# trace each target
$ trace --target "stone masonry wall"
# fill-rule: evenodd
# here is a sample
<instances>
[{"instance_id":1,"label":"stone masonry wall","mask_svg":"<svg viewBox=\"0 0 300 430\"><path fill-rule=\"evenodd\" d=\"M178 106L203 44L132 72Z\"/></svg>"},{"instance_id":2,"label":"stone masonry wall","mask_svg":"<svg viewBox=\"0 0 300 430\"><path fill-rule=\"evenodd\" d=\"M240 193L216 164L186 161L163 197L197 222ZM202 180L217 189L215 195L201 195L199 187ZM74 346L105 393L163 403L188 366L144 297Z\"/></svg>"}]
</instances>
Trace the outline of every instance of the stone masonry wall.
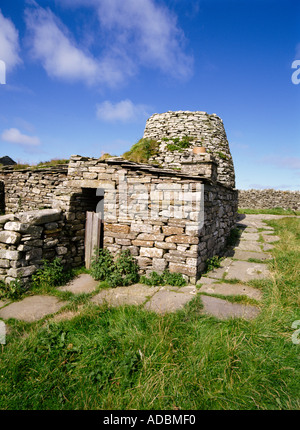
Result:
<instances>
[{"instance_id":1,"label":"stone masonry wall","mask_svg":"<svg viewBox=\"0 0 300 430\"><path fill-rule=\"evenodd\" d=\"M128 249L136 257L142 273L161 272L165 269L183 274L191 282L195 282L200 271L204 269L206 259L221 252L231 228L233 227L237 205L236 192L218 184L212 184L205 178L189 176L171 170L167 171L148 165L140 165L120 159L99 160L72 156L69 165L68 178L57 193L55 205L63 209L66 216L66 224L65 228L76 247L76 265L84 262L84 238L86 202L85 195L86 190L94 190L94 197L98 188L98 195L103 191L104 235L104 246L114 254L121 250ZM203 210L205 223L199 228L197 217L201 204L196 198L201 186L204 193ZM192 204L186 204L184 212L180 213L183 190L185 202L189 200ZM125 212L121 203L125 196L128 196ZM68 190L68 194L63 194L63 190ZM96 211L96 199L93 211Z\"/></svg>"},{"instance_id":2,"label":"stone masonry wall","mask_svg":"<svg viewBox=\"0 0 300 430\"><path fill-rule=\"evenodd\" d=\"M155 139L160 142L159 153L148 161L151 163L156 163L163 167L170 167L181 168L181 162L193 157L192 147L196 146L203 146L209 154L213 155L217 162L218 166L217 170L218 176L217 180L222 183L233 188L235 187L235 176L233 162L222 120L215 114L210 115L205 112L176 111L178 112L168 112L160 114L154 114L147 120L143 138ZM185 136L190 136L194 138L191 143L191 147L182 151L172 151L168 150L167 145L173 143L172 138L181 138ZM163 139L169 139L167 142Z\"/></svg>"},{"instance_id":3,"label":"stone masonry wall","mask_svg":"<svg viewBox=\"0 0 300 430\"><path fill-rule=\"evenodd\" d=\"M52 207L53 193L66 177L67 173L67 166L58 167L39 169L34 169L30 168L21 170L14 170L11 168L0 168L0 180L4 181L5 195L5 213L13 213L21 211L25 211Z\"/></svg>"},{"instance_id":4,"label":"stone masonry wall","mask_svg":"<svg viewBox=\"0 0 300 430\"><path fill-rule=\"evenodd\" d=\"M66 236L65 225L65 218L61 210L45 209L45 210L25 212L0 216L0 280L8 283L18 278L26 285L30 278L42 264L42 259L52 260L56 257L61 258L63 264L72 264L72 260L76 251L70 237Z\"/></svg>"},{"instance_id":5,"label":"stone masonry wall","mask_svg":"<svg viewBox=\"0 0 300 430\"><path fill-rule=\"evenodd\" d=\"M284 191L271 189L259 190L252 189L250 190L238 190L238 202L239 208L260 209L269 209L279 207L286 209L300 210L300 191Z\"/></svg>"},{"instance_id":6,"label":"stone masonry wall","mask_svg":"<svg viewBox=\"0 0 300 430\"><path fill-rule=\"evenodd\" d=\"M0 215L4 213L5 211L5 195L4 186L4 182L0 180Z\"/></svg>"}]
</instances>

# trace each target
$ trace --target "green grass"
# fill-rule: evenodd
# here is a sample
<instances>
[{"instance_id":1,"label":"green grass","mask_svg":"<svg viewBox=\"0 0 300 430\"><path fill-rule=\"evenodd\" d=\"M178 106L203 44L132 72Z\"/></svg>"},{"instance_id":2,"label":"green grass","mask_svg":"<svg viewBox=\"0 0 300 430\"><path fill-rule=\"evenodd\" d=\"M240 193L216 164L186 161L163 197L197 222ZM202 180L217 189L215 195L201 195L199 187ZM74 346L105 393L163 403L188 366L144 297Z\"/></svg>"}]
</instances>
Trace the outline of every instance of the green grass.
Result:
<instances>
[{"instance_id":1,"label":"green grass","mask_svg":"<svg viewBox=\"0 0 300 430\"><path fill-rule=\"evenodd\" d=\"M31 164L16 163L16 164L12 166L14 171L15 170L32 169L32 170L44 168L54 167L58 166L62 164L64 165L69 163L69 159L50 159L52 160L39 162L40 163L29 165Z\"/></svg>"},{"instance_id":2,"label":"green grass","mask_svg":"<svg viewBox=\"0 0 300 430\"><path fill-rule=\"evenodd\" d=\"M158 153L159 144L156 140L143 138L131 147L131 149L123 154L122 157L130 161L137 163L147 163L150 157Z\"/></svg>"},{"instance_id":3,"label":"green grass","mask_svg":"<svg viewBox=\"0 0 300 430\"><path fill-rule=\"evenodd\" d=\"M174 151L178 151L181 152L185 149L189 148L191 145L191 143L195 138L191 136L184 136L181 140L178 138L173 138L171 139L172 143L167 144L167 149L172 152Z\"/></svg>"},{"instance_id":4,"label":"green grass","mask_svg":"<svg viewBox=\"0 0 300 430\"><path fill-rule=\"evenodd\" d=\"M173 410L214 409L240 410L273 409L299 410L300 374L299 368L300 346L291 341L293 321L300 320L300 300L299 296L300 276L300 221L292 217L269 222L281 238L272 251L274 259L269 263L272 270L271 279L249 283L263 290L261 313L255 320L234 319L224 321L201 314L202 305L200 293L181 311L161 316L134 306L124 306L116 308L100 307L80 298L74 299L69 308L76 311L80 303L80 314L67 321L53 322L48 318L32 324L10 320L7 324L10 330L7 336L7 344L0 347L0 401L1 409L19 410L24 409L100 409Z\"/></svg>"},{"instance_id":5,"label":"green grass","mask_svg":"<svg viewBox=\"0 0 300 430\"><path fill-rule=\"evenodd\" d=\"M239 208L238 211L239 214L264 214L283 215L300 215L300 211L291 209L284 209L280 207L275 207L277 208L269 209L255 209Z\"/></svg>"}]
</instances>

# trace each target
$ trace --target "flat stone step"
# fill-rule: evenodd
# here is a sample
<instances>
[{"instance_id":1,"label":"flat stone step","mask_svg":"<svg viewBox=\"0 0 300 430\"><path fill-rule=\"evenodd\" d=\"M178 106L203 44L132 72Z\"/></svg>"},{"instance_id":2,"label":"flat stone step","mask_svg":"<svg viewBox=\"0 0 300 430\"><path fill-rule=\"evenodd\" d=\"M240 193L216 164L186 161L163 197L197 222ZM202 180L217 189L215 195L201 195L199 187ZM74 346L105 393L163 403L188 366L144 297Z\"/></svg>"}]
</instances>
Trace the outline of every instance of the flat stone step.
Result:
<instances>
[{"instance_id":1,"label":"flat stone step","mask_svg":"<svg viewBox=\"0 0 300 430\"><path fill-rule=\"evenodd\" d=\"M113 307L124 305L141 305L145 304L144 309L162 314L175 311L182 308L186 303L193 299L197 292L196 287L188 285L184 287L162 286L151 287L143 284L136 284L126 287L121 287L106 289L101 291L90 300L94 303L100 305L106 304Z\"/></svg>"},{"instance_id":2,"label":"flat stone step","mask_svg":"<svg viewBox=\"0 0 300 430\"><path fill-rule=\"evenodd\" d=\"M269 243L265 243L262 245L263 251L268 251L274 248L274 245L273 245Z\"/></svg>"},{"instance_id":3,"label":"flat stone step","mask_svg":"<svg viewBox=\"0 0 300 430\"><path fill-rule=\"evenodd\" d=\"M105 289L101 290L98 294L92 297L91 301L96 304L101 305L106 304L110 306L133 305L140 305L144 303L148 298L154 295L159 289L159 287L151 287L141 284L136 284L126 287L120 287Z\"/></svg>"},{"instance_id":4,"label":"flat stone step","mask_svg":"<svg viewBox=\"0 0 300 430\"><path fill-rule=\"evenodd\" d=\"M173 312L183 308L187 303L193 299L194 294L190 292L172 291L161 290L154 294L151 298L145 305L144 307L146 310L153 311L157 313L162 314Z\"/></svg>"},{"instance_id":5,"label":"flat stone step","mask_svg":"<svg viewBox=\"0 0 300 430\"><path fill-rule=\"evenodd\" d=\"M253 227L246 227L245 231L244 229L243 232L248 233L258 233L258 232L257 228Z\"/></svg>"},{"instance_id":6,"label":"flat stone step","mask_svg":"<svg viewBox=\"0 0 300 430\"><path fill-rule=\"evenodd\" d=\"M241 284L219 283L208 283L201 286L199 290L200 293L204 292L208 294L217 294L227 296L233 295L234 296L239 295L246 296L252 299L261 300L262 296L261 291L255 288Z\"/></svg>"},{"instance_id":7,"label":"flat stone step","mask_svg":"<svg viewBox=\"0 0 300 430\"><path fill-rule=\"evenodd\" d=\"M234 250L228 255L233 258L238 260L242 260L246 261L251 258L255 259L262 260L262 261L272 259L272 255L268 253L262 252L248 251L238 250Z\"/></svg>"},{"instance_id":8,"label":"flat stone step","mask_svg":"<svg viewBox=\"0 0 300 430\"><path fill-rule=\"evenodd\" d=\"M201 295L201 299L203 304L203 313L213 316L219 319L240 318L248 319L252 319L258 316L260 312L260 309L254 306L250 305L245 305L236 303L232 303L225 300L205 295Z\"/></svg>"},{"instance_id":9,"label":"flat stone step","mask_svg":"<svg viewBox=\"0 0 300 430\"><path fill-rule=\"evenodd\" d=\"M249 251L260 252L262 251L261 247L262 243L255 241L245 240L241 240L235 248L237 250Z\"/></svg>"},{"instance_id":10,"label":"flat stone step","mask_svg":"<svg viewBox=\"0 0 300 430\"><path fill-rule=\"evenodd\" d=\"M268 243L275 242L280 240L280 237L275 235L270 235L262 234L264 241Z\"/></svg>"},{"instance_id":11,"label":"flat stone step","mask_svg":"<svg viewBox=\"0 0 300 430\"><path fill-rule=\"evenodd\" d=\"M27 297L20 301L12 303L1 309L0 310L0 318L5 319L13 318L19 320L30 322L36 321L43 318L47 315L52 314L57 312L64 306L69 302L61 301L56 297L54 296L38 295Z\"/></svg>"},{"instance_id":12,"label":"flat stone step","mask_svg":"<svg viewBox=\"0 0 300 430\"><path fill-rule=\"evenodd\" d=\"M244 261L232 261L232 263L224 267L218 268L208 273L207 276L208 277L216 279L222 279L225 275L226 279L237 279L243 282L247 282L251 280L258 279L262 279L267 278L270 274L266 264L262 263L255 263Z\"/></svg>"},{"instance_id":13,"label":"flat stone step","mask_svg":"<svg viewBox=\"0 0 300 430\"><path fill-rule=\"evenodd\" d=\"M243 240L246 240L255 241L259 240L259 233L249 233L245 231L245 232L242 233L240 237L242 241Z\"/></svg>"},{"instance_id":14,"label":"flat stone step","mask_svg":"<svg viewBox=\"0 0 300 430\"><path fill-rule=\"evenodd\" d=\"M66 285L61 287L58 287L57 290L62 291L66 291L70 292L74 294L80 294L85 293L87 294L95 291L99 284L99 281L94 280L89 274L83 273L71 281Z\"/></svg>"}]
</instances>

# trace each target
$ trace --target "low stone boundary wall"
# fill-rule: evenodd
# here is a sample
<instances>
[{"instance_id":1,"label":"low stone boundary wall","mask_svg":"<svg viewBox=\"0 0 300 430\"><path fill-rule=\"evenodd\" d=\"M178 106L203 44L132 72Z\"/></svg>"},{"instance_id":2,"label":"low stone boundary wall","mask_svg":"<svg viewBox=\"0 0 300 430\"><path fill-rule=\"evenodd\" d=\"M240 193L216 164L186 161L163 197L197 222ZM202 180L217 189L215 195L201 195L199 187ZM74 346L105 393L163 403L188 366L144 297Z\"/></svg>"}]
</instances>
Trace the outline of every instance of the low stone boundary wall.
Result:
<instances>
[{"instance_id":1,"label":"low stone boundary wall","mask_svg":"<svg viewBox=\"0 0 300 430\"><path fill-rule=\"evenodd\" d=\"M270 189L260 190L253 189L249 190L238 190L238 204L239 208L260 209L271 209L276 207L280 207L286 209L300 210L300 191L286 191Z\"/></svg>"},{"instance_id":2,"label":"low stone boundary wall","mask_svg":"<svg viewBox=\"0 0 300 430\"><path fill-rule=\"evenodd\" d=\"M70 252L70 245L69 240L65 235L63 230L65 225L64 216L61 210L53 209L44 209L46 210L24 212L16 214L11 214L0 216L0 280L8 283L19 278L25 283L29 280L32 274L42 265L43 259L52 260L56 257L60 257L63 263L67 263L66 257Z\"/></svg>"},{"instance_id":3,"label":"low stone boundary wall","mask_svg":"<svg viewBox=\"0 0 300 430\"><path fill-rule=\"evenodd\" d=\"M67 164L66 166L38 169L29 168L21 170L14 170L11 168L0 168L0 181L4 181L5 195L5 213L13 213L22 211L37 210L48 208L52 208L53 194L66 178L67 174ZM1 209L1 187L0 189L0 211Z\"/></svg>"},{"instance_id":4,"label":"low stone boundary wall","mask_svg":"<svg viewBox=\"0 0 300 430\"><path fill-rule=\"evenodd\" d=\"M5 195L4 186L4 182L0 180L0 215L4 213L5 211Z\"/></svg>"}]
</instances>

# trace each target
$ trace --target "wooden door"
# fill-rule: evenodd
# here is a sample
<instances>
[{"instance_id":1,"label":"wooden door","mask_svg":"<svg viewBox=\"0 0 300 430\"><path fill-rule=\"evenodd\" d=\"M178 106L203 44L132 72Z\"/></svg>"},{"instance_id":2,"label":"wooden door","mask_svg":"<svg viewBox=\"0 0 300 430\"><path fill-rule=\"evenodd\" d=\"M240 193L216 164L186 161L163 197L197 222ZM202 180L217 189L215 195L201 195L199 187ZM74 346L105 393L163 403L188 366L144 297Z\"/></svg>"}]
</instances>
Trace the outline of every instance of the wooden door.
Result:
<instances>
[{"instance_id":1,"label":"wooden door","mask_svg":"<svg viewBox=\"0 0 300 430\"><path fill-rule=\"evenodd\" d=\"M90 267L91 261L96 249L99 249L102 242L101 237L103 231L102 224L101 213L90 212L86 212L86 217L85 240L85 266L88 270Z\"/></svg>"}]
</instances>

